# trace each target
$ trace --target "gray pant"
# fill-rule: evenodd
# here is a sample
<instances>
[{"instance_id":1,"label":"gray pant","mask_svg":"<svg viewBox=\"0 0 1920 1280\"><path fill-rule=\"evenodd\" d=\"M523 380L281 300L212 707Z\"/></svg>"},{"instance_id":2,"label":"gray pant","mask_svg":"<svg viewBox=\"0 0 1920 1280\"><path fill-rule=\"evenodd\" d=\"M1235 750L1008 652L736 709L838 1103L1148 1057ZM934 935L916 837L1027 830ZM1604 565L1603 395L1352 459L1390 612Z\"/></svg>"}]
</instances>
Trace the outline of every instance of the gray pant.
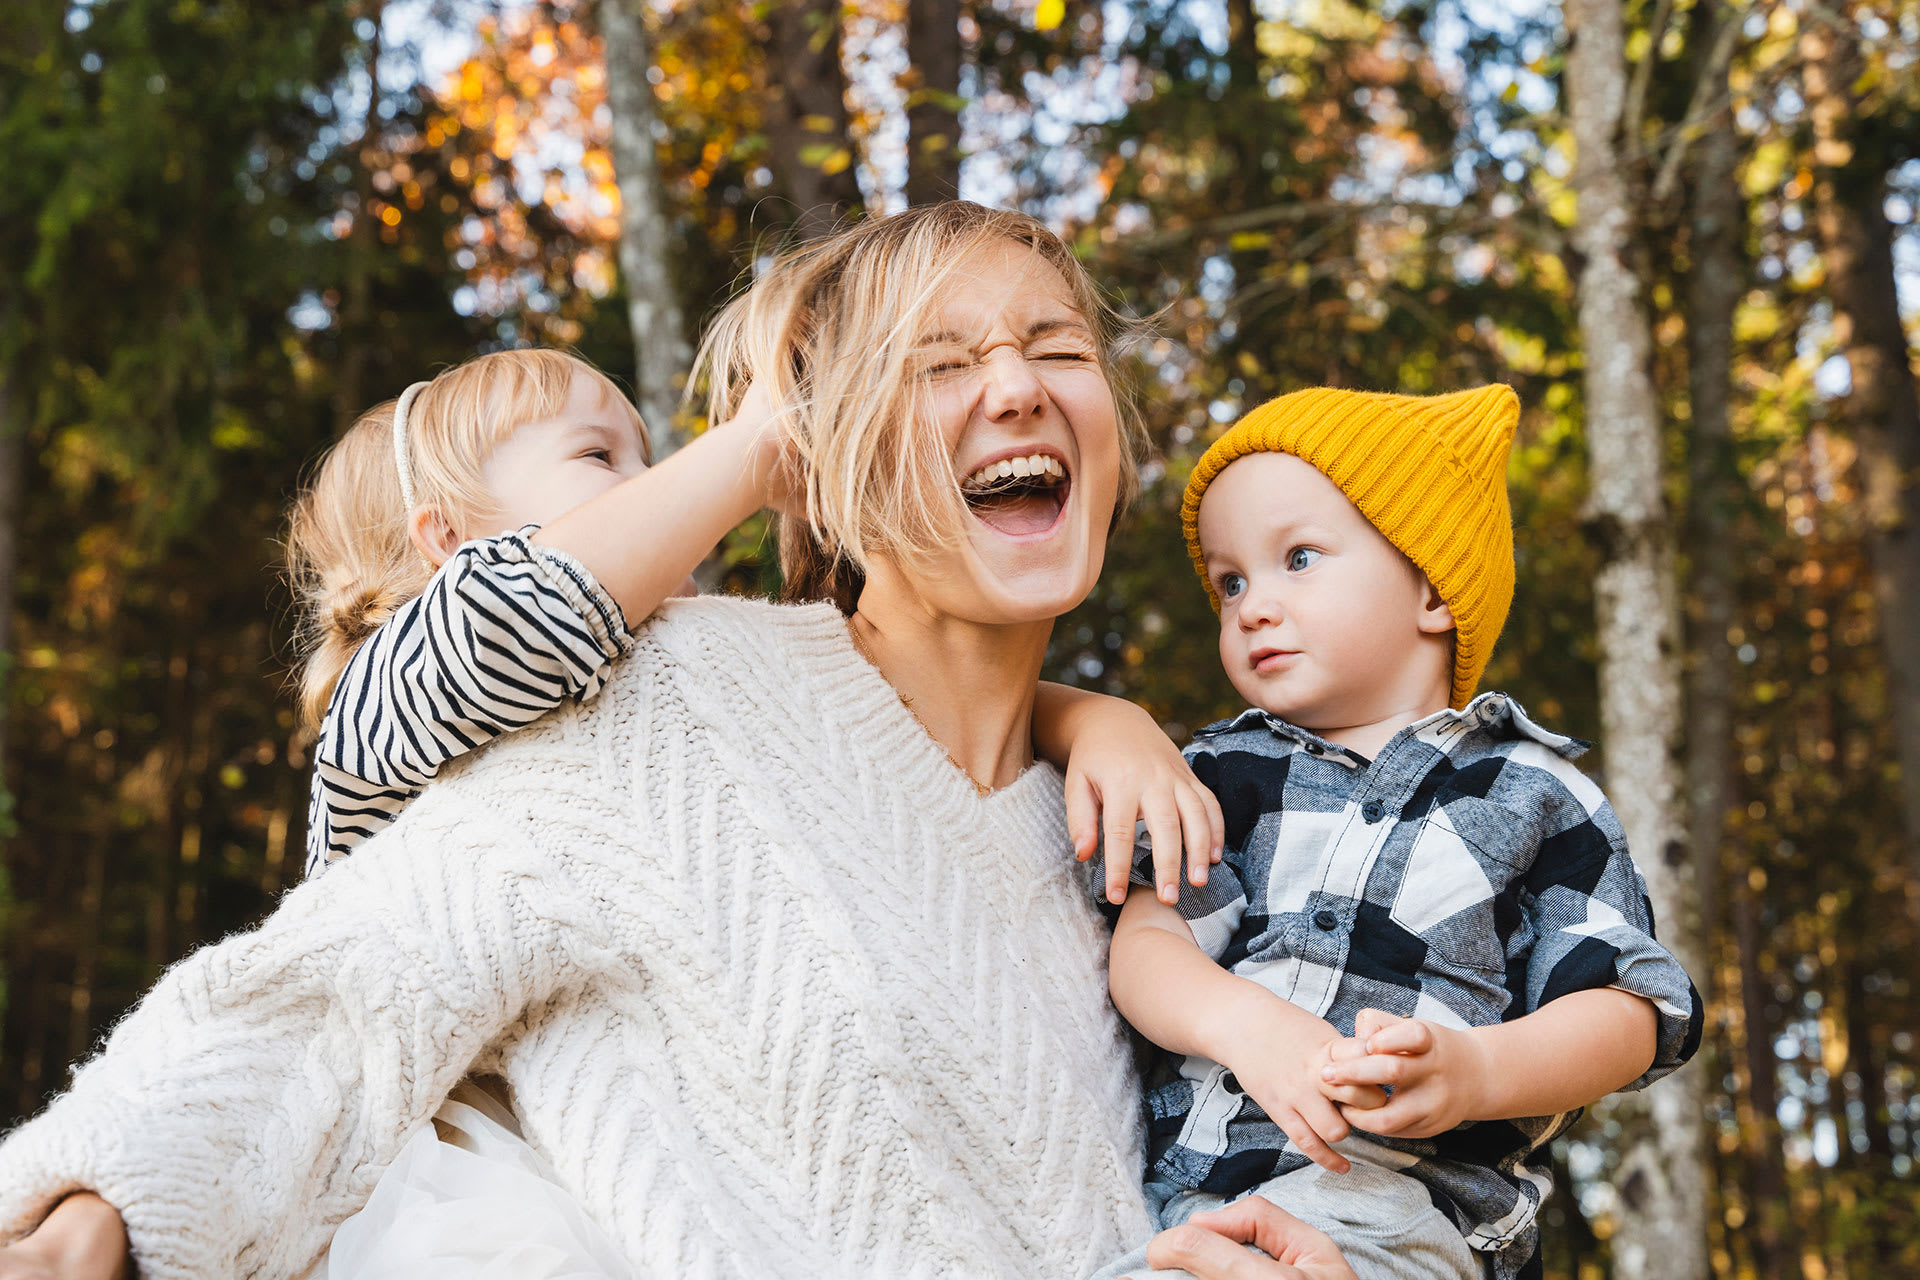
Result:
<instances>
[{"instance_id":1,"label":"gray pant","mask_svg":"<svg viewBox=\"0 0 1920 1280\"><path fill-rule=\"evenodd\" d=\"M1423 1185L1408 1175L1365 1160L1342 1144L1353 1165L1350 1173L1334 1174L1312 1165L1256 1186L1252 1191L1327 1234L1339 1247L1360 1280L1482 1280L1483 1266L1452 1221L1432 1204ZM1159 1226L1164 1229L1182 1224L1195 1213L1220 1208L1235 1198L1150 1184L1148 1198L1158 1209ZM1185 1270L1158 1270L1148 1267L1144 1245L1094 1274L1092 1280L1194 1280Z\"/></svg>"}]
</instances>

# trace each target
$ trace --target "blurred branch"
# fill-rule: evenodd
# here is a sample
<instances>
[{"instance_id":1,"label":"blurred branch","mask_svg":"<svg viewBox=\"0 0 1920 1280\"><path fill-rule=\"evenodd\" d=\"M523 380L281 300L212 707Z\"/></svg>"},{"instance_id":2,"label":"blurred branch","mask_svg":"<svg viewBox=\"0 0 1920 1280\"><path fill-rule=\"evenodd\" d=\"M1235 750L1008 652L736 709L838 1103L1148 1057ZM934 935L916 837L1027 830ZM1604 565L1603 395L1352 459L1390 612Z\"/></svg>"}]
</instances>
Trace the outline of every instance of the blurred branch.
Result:
<instances>
[{"instance_id":1,"label":"blurred branch","mask_svg":"<svg viewBox=\"0 0 1920 1280\"><path fill-rule=\"evenodd\" d=\"M1677 181L1680 166L1688 150L1731 105L1731 99L1725 90L1727 71L1747 17L1748 5L1729 9L1716 35L1714 45L1695 83L1687 112L1680 125L1672 131L1652 191L1652 199L1657 203L1669 198Z\"/></svg>"},{"instance_id":2,"label":"blurred branch","mask_svg":"<svg viewBox=\"0 0 1920 1280\"><path fill-rule=\"evenodd\" d=\"M1284 223L1306 222L1321 218L1346 219L1356 214L1394 208L1403 208L1442 217L1458 210L1462 206L1416 203L1388 199L1374 202L1331 200L1310 201L1268 206L1195 222L1155 233L1122 240L1118 247L1124 252L1151 252L1191 239L1249 231Z\"/></svg>"},{"instance_id":3,"label":"blurred branch","mask_svg":"<svg viewBox=\"0 0 1920 1280\"><path fill-rule=\"evenodd\" d=\"M1672 15L1672 0L1659 0L1649 31L1651 37L1645 53L1635 66L1624 109L1624 116L1621 133L1627 156L1636 157L1642 153L1641 131L1646 101L1650 88L1654 69L1659 60L1661 46Z\"/></svg>"}]
</instances>

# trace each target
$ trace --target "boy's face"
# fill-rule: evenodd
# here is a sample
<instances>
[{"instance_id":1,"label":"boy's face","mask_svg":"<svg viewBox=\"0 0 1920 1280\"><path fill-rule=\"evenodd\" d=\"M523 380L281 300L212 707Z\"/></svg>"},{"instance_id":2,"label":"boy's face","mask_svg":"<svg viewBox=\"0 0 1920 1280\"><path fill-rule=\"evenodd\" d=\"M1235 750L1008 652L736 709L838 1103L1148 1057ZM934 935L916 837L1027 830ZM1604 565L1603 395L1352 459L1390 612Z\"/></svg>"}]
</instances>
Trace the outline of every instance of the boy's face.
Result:
<instances>
[{"instance_id":1,"label":"boy's face","mask_svg":"<svg viewBox=\"0 0 1920 1280\"><path fill-rule=\"evenodd\" d=\"M1223 470L1207 488L1197 519L1209 579L1220 600L1220 655L1234 688L1252 705L1322 734L1430 713L1448 705L1452 616L1425 579L1320 470L1292 455L1262 451L1239 459Z\"/></svg>"}]
</instances>

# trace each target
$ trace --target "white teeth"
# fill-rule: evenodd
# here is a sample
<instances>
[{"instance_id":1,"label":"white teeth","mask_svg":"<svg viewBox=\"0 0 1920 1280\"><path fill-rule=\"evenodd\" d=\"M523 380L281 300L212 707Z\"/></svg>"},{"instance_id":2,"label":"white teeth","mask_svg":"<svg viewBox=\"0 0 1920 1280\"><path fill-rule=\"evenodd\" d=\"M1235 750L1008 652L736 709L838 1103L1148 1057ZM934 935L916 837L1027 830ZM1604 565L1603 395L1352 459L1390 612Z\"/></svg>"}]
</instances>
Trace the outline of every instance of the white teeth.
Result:
<instances>
[{"instance_id":1,"label":"white teeth","mask_svg":"<svg viewBox=\"0 0 1920 1280\"><path fill-rule=\"evenodd\" d=\"M1064 479L1065 470L1061 461L1051 455L1034 454L1000 461L982 467L966 479L966 486L973 487L989 485L1001 479L1045 476Z\"/></svg>"}]
</instances>

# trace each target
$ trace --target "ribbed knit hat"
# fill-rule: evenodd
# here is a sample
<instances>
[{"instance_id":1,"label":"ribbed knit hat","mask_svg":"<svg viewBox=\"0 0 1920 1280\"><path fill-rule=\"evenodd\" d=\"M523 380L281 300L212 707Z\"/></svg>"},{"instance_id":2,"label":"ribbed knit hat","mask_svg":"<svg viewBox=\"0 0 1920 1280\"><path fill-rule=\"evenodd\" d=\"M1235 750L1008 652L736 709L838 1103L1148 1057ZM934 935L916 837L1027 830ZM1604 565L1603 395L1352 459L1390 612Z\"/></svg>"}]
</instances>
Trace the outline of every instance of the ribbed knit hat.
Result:
<instances>
[{"instance_id":1,"label":"ribbed knit hat","mask_svg":"<svg viewBox=\"0 0 1920 1280\"><path fill-rule=\"evenodd\" d=\"M1198 512L1207 487L1233 461L1259 451L1296 455L1328 476L1371 523L1430 580L1456 620L1456 642L1451 704L1461 708L1471 699L1509 611L1514 587L1514 560L1510 510L1505 479L1506 461L1519 415L1518 397L1508 385L1497 384L1434 397L1313 388L1283 395L1249 412L1210 446L1192 472L1182 505L1182 524L1193 561L1217 613L1221 604L1207 575L1198 535Z\"/></svg>"}]
</instances>

